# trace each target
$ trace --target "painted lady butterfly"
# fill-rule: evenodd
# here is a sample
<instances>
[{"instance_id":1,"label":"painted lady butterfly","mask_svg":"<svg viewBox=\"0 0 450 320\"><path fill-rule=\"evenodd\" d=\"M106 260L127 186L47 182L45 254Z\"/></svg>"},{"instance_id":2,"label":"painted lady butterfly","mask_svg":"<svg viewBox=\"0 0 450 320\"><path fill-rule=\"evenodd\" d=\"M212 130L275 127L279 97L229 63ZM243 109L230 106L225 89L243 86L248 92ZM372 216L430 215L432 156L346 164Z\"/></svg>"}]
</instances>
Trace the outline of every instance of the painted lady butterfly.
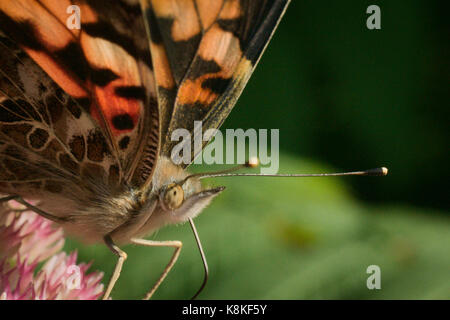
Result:
<instances>
[{"instance_id":1,"label":"painted lady butterfly","mask_svg":"<svg viewBox=\"0 0 450 320\"><path fill-rule=\"evenodd\" d=\"M175 165L170 157L175 144L170 138L175 130L182 128L193 133L194 122L202 121L202 131L220 127L236 102L288 5L288 0L93 0L11 0L0 2L0 193L7 194L0 201L16 200L42 216L61 224L67 231L87 242L104 242L119 259L104 296L109 297L127 256L116 244L132 243L147 246L166 246L175 248L174 254L159 279L145 297L150 299L178 258L182 245L181 241L154 241L141 239L165 225L189 221L194 232L207 272L206 261L192 220L223 188L203 189L200 178L229 175L254 175L221 173L189 175L185 169L189 164ZM386 168L371 170L329 175L386 175ZM68 21L68 16L74 9L79 15L79 29L76 23ZM190 145L192 160L202 151ZM40 200L37 208L23 199ZM324 176L328 174L307 175L294 174L277 176Z\"/></svg>"},{"instance_id":2,"label":"painted lady butterfly","mask_svg":"<svg viewBox=\"0 0 450 320\"><path fill-rule=\"evenodd\" d=\"M175 248L174 255L158 281L145 297L150 298L176 261L182 245L179 241L151 241L140 238L168 224L190 221L216 196L222 191L223 187L204 190L197 177L187 178L186 165L175 166L169 158L174 144L169 137L176 128L184 128L192 132L194 120L202 120L203 130L221 127L242 91L288 4L289 0L124 0L114 2L103 0L9 0L0 3L0 193L9 194L3 201L15 199L45 217L59 223L68 231L89 242L103 241L120 258L103 298L108 298L127 255L116 244L133 243L148 246L169 246ZM79 10L80 28L67 28L68 8L75 4ZM39 208L27 203L23 198L40 200Z\"/></svg>"}]
</instances>

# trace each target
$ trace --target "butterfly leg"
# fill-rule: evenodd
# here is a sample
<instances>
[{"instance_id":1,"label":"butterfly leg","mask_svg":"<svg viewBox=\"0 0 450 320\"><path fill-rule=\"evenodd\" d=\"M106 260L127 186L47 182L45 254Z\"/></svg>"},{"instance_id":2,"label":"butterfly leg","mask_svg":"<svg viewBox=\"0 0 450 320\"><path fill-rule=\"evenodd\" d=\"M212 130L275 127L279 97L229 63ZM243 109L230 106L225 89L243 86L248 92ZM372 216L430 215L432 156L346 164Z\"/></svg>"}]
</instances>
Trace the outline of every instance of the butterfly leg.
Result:
<instances>
[{"instance_id":1,"label":"butterfly leg","mask_svg":"<svg viewBox=\"0 0 450 320\"><path fill-rule=\"evenodd\" d=\"M11 196L7 196L0 198L0 203L5 202L12 200L15 200L21 196L13 195L9 195Z\"/></svg>"},{"instance_id":2,"label":"butterfly leg","mask_svg":"<svg viewBox=\"0 0 450 320\"><path fill-rule=\"evenodd\" d=\"M8 204L6 204L8 201L17 199L20 196L14 195L9 195L11 196L7 196L0 198L0 203L5 203L5 204L8 208L6 209L12 210L16 212L20 212L24 210L14 209Z\"/></svg>"},{"instance_id":3,"label":"butterfly leg","mask_svg":"<svg viewBox=\"0 0 450 320\"><path fill-rule=\"evenodd\" d=\"M141 239L134 238L130 241L135 244L152 247L171 247L176 248L169 262L162 273L157 281L150 290L144 297L145 300L149 300L160 285L163 282L167 275L174 265L178 258L182 247L182 241L156 241Z\"/></svg>"},{"instance_id":4,"label":"butterfly leg","mask_svg":"<svg viewBox=\"0 0 450 320\"><path fill-rule=\"evenodd\" d=\"M102 299L106 301L109 297L111 292L115 285L115 284L120 276L121 270L124 262L127 258L127 254L116 245L111 238L110 235L104 236L104 240L107 246L114 254L118 256L118 259L113 273L109 282L106 290L104 295Z\"/></svg>"},{"instance_id":5,"label":"butterfly leg","mask_svg":"<svg viewBox=\"0 0 450 320\"><path fill-rule=\"evenodd\" d=\"M8 210L13 211L17 213L20 213L24 211L29 210L28 208L23 208L21 209L17 208L13 208L8 202L11 200L15 200L20 197L17 195L9 195L11 196L6 196L2 198L0 198L0 203L7 203L6 205Z\"/></svg>"},{"instance_id":6,"label":"butterfly leg","mask_svg":"<svg viewBox=\"0 0 450 320\"><path fill-rule=\"evenodd\" d=\"M14 200L28 208L30 210L36 213L45 218L58 223L62 223L67 221L66 219L61 217L55 216L44 211L27 202L21 197L17 195L13 195L1 198L0 197L0 202L4 202L12 200Z\"/></svg>"}]
</instances>

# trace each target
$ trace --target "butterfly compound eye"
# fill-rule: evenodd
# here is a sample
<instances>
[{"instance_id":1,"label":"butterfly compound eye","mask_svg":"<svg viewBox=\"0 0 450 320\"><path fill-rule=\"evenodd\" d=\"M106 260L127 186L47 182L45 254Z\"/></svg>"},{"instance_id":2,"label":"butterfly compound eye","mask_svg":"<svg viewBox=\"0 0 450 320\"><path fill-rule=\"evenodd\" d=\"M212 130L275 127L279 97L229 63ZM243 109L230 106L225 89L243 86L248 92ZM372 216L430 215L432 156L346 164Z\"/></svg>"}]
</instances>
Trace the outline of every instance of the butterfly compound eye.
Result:
<instances>
[{"instance_id":1,"label":"butterfly compound eye","mask_svg":"<svg viewBox=\"0 0 450 320\"><path fill-rule=\"evenodd\" d=\"M172 184L168 186L167 190L166 190L163 198L164 204L168 209L173 210L174 210L180 207L184 200L184 192L181 186L177 184Z\"/></svg>"}]
</instances>

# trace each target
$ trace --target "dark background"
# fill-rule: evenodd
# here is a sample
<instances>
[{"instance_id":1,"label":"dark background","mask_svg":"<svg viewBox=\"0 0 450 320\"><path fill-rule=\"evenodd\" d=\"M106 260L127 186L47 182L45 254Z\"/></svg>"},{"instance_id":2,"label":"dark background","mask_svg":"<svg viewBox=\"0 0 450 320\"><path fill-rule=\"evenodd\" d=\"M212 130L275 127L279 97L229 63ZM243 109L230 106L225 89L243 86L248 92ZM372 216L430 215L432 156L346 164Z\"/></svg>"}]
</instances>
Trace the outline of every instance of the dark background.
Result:
<instances>
[{"instance_id":1,"label":"dark background","mask_svg":"<svg viewBox=\"0 0 450 320\"><path fill-rule=\"evenodd\" d=\"M280 128L280 150L332 165L337 171L363 169L384 165L390 169L387 179L374 179L369 185L357 177L348 180L360 199L375 202L407 203L419 206L449 209L448 188L443 184L449 178L449 115L448 111L449 67L449 19L442 1L303 1L293 0L281 24L242 96L224 126L228 128ZM366 29L366 7L375 3L381 7L381 30ZM283 158L279 167L283 169Z\"/></svg>"}]
</instances>

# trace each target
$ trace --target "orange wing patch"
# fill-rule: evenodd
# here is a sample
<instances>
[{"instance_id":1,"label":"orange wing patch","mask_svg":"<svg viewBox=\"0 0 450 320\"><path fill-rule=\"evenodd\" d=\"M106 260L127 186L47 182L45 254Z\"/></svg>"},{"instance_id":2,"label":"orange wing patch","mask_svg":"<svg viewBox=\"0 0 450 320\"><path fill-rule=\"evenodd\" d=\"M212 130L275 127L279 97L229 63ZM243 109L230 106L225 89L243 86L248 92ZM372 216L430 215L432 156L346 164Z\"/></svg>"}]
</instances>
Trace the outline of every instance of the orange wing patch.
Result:
<instances>
[{"instance_id":1,"label":"orange wing patch","mask_svg":"<svg viewBox=\"0 0 450 320\"><path fill-rule=\"evenodd\" d=\"M207 30L216 20L224 4L223 0L214 1L208 0L196 0L199 16L202 26L203 30Z\"/></svg>"},{"instance_id":2,"label":"orange wing patch","mask_svg":"<svg viewBox=\"0 0 450 320\"><path fill-rule=\"evenodd\" d=\"M240 3L241 3L240 0L230 0L226 1L220 13L220 19L235 19L240 17L243 13Z\"/></svg>"},{"instance_id":3,"label":"orange wing patch","mask_svg":"<svg viewBox=\"0 0 450 320\"><path fill-rule=\"evenodd\" d=\"M155 70L156 79L157 85L166 89L170 89L174 87L175 83L171 72L169 62L164 48L161 44L157 44L151 41L150 47L152 54L153 65Z\"/></svg>"},{"instance_id":4,"label":"orange wing patch","mask_svg":"<svg viewBox=\"0 0 450 320\"><path fill-rule=\"evenodd\" d=\"M233 34L222 29L215 23L205 34L200 44L197 54L192 65L194 66L187 75L186 80L181 84L177 98L177 104L202 104L206 106L212 104L224 90L233 75L235 69L242 57L242 52L240 49L239 41Z\"/></svg>"}]
</instances>

